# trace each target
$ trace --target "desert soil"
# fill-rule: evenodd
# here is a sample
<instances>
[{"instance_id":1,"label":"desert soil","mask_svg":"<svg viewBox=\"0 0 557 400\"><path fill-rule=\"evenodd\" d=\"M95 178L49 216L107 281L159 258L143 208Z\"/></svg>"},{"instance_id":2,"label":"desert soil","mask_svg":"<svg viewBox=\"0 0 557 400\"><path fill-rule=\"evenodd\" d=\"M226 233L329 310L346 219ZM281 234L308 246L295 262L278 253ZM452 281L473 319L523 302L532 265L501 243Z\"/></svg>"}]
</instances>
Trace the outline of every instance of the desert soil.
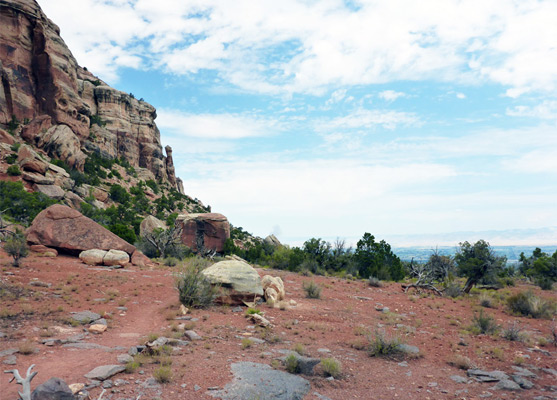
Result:
<instances>
[{"instance_id":1,"label":"desert soil","mask_svg":"<svg viewBox=\"0 0 557 400\"><path fill-rule=\"evenodd\" d=\"M143 399L212 399L211 390L223 387L232 380L230 365L238 360L277 365L273 360L281 355L278 351L302 345L307 355L313 357L334 357L342 363L342 378L331 380L320 374L308 377L312 388L305 399L429 399L513 399L556 398L557 377L540 369L557 368L556 349L549 342L553 322L509 315L501 301L494 308L484 309L503 329L516 320L528 335L528 342L511 342L497 335L474 335L466 330L479 306L477 295L455 299L413 293L405 294L398 283L390 283L380 288L370 287L366 282L319 276L307 277L284 271L257 269L260 275L270 274L284 279L288 300L293 299L298 305L283 309L258 306L275 326L269 331L254 327L244 314L227 305L189 311L188 320L180 320L178 295L174 287L174 267L149 268L129 267L113 270L85 265L76 258L67 256L49 258L33 255L23 260L21 268L12 267L8 256L0 250L0 337L0 350L21 349L16 355L16 365L2 365L3 370L15 368L23 373L33 363L38 374L32 382L33 388L55 376L69 383L88 383L84 375L97 366L117 363L117 355L126 353L131 346L143 344L150 333L176 338L182 335L179 323L196 331L203 339L180 348L171 355L173 376L170 383L148 387L143 385L159 365L145 364L132 373L121 373L111 378L129 382L106 390L102 399L136 399L140 393ZM449 377L456 375L466 377L466 371L449 364L461 357L468 357L471 364L485 370L501 370L512 374L512 366L518 365L537 371L533 389L516 392L493 390L494 383L457 383ZM88 310L107 316L108 330L101 334L89 334L80 342L100 344L106 348L86 349L41 344L47 339L65 339L85 332L87 327L68 324L70 312ZM400 337L403 341L420 349L420 358L399 360L370 357L363 348L369 335L378 331ZM9 382L11 374L0 374L0 396L2 400L15 400L21 386ZM541 292L531 285L521 284L492 293L495 299L509 292L530 289L545 297L555 296L555 292ZM322 287L321 299L306 299L302 284L312 280ZM248 337L265 339L264 343L245 346ZM97 399L103 388L97 387L89 391L91 399ZM34 280L50 285L39 286L30 285ZM388 306L389 312L377 311ZM11 358L4 355L2 363Z\"/></svg>"}]
</instances>

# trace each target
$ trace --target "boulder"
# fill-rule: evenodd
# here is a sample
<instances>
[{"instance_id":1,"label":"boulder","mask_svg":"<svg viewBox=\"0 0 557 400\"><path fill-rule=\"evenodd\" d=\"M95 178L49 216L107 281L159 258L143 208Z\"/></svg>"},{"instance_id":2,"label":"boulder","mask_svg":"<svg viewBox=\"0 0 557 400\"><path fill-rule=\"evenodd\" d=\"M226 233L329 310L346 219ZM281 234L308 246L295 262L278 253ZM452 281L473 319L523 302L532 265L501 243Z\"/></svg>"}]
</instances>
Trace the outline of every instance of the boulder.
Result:
<instances>
[{"instance_id":1,"label":"boulder","mask_svg":"<svg viewBox=\"0 0 557 400\"><path fill-rule=\"evenodd\" d=\"M284 300L285 294L284 283L280 277L273 277L269 275L265 275L261 280L262 287L265 293L265 299L275 303L279 301Z\"/></svg>"},{"instance_id":2,"label":"boulder","mask_svg":"<svg viewBox=\"0 0 557 400\"><path fill-rule=\"evenodd\" d=\"M273 247L278 247L282 246L281 242L277 239L275 235L271 234L272 235L267 236L264 240L265 243Z\"/></svg>"},{"instance_id":3,"label":"boulder","mask_svg":"<svg viewBox=\"0 0 557 400\"><path fill-rule=\"evenodd\" d=\"M58 378L51 378L46 382L36 387L36 389L32 392L31 396L31 400L73 400L75 399L74 395L72 391L66 383L62 380Z\"/></svg>"},{"instance_id":4,"label":"boulder","mask_svg":"<svg viewBox=\"0 0 557 400\"><path fill-rule=\"evenodd\" d=\"M155 229L160 228L164 230L168 229L167 228L167 225L162 221L155 217L151 215L149 215L141 222L140 227L140 236L145 236L146 233L150 233L154 231Z\"/></svg>"},{"instance_id":5,"label":"boulder","mask_svg":"<svg viewBox=\"0 0 557 400\"><path fill-rule=\"evenodd\" d=\"M189 247L195 252L210 250L222 253L224 249L224 244L226 239L230 238L230 226L228 220L224 215L215 213L203 213L199 214L195 214L179 215L176 220L176 226L181 228L181 237L182 243Z\"/></svg>"},{"instance_id":6,"label":"boulder","mask_svg":"<svg viewBox=\"0 0 557 400\"><path fill-rule=\"evenodd\" d=\"M7 143L5 144L11 145L15 143L16 142L14 137L6 131L0 128L0 143Z\"/></svg>"},{"instance_id":7,"label":"boulder","mask_svg":"<svg viewBox=\"0 0 557 400\"><path fill-rule=\"evenodd\" d=\"M26 171L22 171L22 178L27 181L35 183L41 185L52 185L55 183L55 179L49 176L45 176L41 174L33 172Z\"/></svg>"},{"instance_id":8,"label":"boulder","mask_svg":"<svg viewBox=\"0 0 557 400\"><path fill-rule=\"evenodd\" d=\"M107 325L95 323L96 324L92 324L88 329L88 330L90 333L99 334L105 332L107 329Z\"/></svg>"},{"instance_id":9,"label":"boulder","mask_svg":"<svg viewBox=\"0 0 557 400\"><path fill-rule=\"evenodd\" d=\"M117 265L124 266L129 263L130 258L127 252L123 252L125 251L110 249L105 255L103 259L103 264L107 266L112 266Z\"/></svg>"},{"instance_id":10,"label":"boulder","mask_svg":"<svg viewBox=\"0 0 557 400\"><path fill-rule=\"evenodd\" d=\"M17 161L22 170L34 172L41 174L44 174L49 170L48 163L42 160L37 152L35 152L30 146L24 145L20 147L18 153L18 157Z\"/></svg>"},{"instance_id":11,"label":"boulder","mask_svg":"<svg viewBox=\"0 0 557 400\"><path fill-rule=\"evenodd\" d=\"M81 251L93 249L109 250L113 249L123 251L129 254L133 254L135 247L92 220L84 216L78 211L63 205L56 204L51 206L39 213L26 233L27 241L31 244L40 244L78 255Z\"/></svg>"},{"instance_id":12,"label":"boulder","mask_svg":"<svg viewBox=\"0 0 557 400\"><path fill-rule=\"evenodd\" d=\"M54 199L59 200L63 199L65 195L65 191L63 189L56 185L46 185L36 184L35 187L36 191L45 195L50 198Z\"/></svg>"},{"instance_id":13,"label":"boulder","mask_svg":"<svg viewBox=\"0 0 557 400\"><path fill-rule=\"evenodd\" d=\"M93 380L98 380L103 381L118 373L123 372L127 367L120 365L106 365L100 366L95 368L88 373L84 375L87 378Z\"/></svg>"},{"instance_id":14,"label":"boulder","mask_svg":"<svg viewBox=\"0 0 557 400\"><path fill-rule=\"evenodd\" d=\"M101 265L103 264L103 260L108 251L103 250L95 249L89 249L91 250L86 250L81 252L79 255L80 260L86 264L91 265Z\"/></svg>"},{"instance_id":15,"label":"boulder","mask_svg":"<svg viewBox=\"0 0 557 400\"><path fill-rule=\"evenodd\" d=\"M245 262L233 260L225 260L217 263L205 269L202 273L210 283L221 287L221 295L216 301L227 304L241 304L245 301L253 301L255 296L263 296L263 289L261 285L261 281L257 272L252 266Z\"/></svg>"},{"instance_id":16,"label":"boulder","mask_svg":"<svg viewBox=\"0 0 557 400\"><path fill-rule=\"evenodd\" d=\"M41 245L34 245L30 246L30 251L49 257L55 257L59 254L58 253L56 249L49 248L45 246Z\"/></svg>"},{"instance_id":17,"label":"boulder","mask_svg":"<svg viewBox=\"0 0 557 400\"><path fill-rule=\"evenodd\" d=\"M132 255L130 260L132 264L133 265L141 267L146 267L144 266L152 265L152 261L139 250L137 248L134 253Z\"/></svg>"},{"instance_id":18,"label":"boulder","mask_svg":"<svg viewBox=\"0 0 557 400\"><path fill-rule=\"evenodd\" d=\"M73 208L78 209L79 208L81 203L85 201L84 200L76 194L72 192L66 192L64 196L64 202L69 206Z\"/></svg>"}]
</instances>

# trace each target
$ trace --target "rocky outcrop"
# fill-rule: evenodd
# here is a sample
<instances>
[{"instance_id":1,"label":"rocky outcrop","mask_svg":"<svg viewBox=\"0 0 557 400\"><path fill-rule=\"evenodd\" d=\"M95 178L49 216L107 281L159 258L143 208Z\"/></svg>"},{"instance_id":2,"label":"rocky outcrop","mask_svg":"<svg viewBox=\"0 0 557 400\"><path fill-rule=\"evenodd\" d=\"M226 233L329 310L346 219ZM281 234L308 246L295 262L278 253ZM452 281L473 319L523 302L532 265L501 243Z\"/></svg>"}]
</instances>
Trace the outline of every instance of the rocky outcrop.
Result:
<instances>
[{"instance_id":1,"label":"rocky outcrop","mask_svg":"<svg viewBox=\"0 0 557 400\"><path fill-rule=\"evenodd\" d=\"M168 182L178 190L170 148L167 149L168 158L163 155L159 131L155 123L156 111L153 106L126 93L114 89L79 65L60 36L60 30L57 25L47 18L35 0L0 0L0 126L19 125L18 132L24 140L45 150L49 156L64 160L70 166L82 169L86 153L94 151L107 158L122 157L135 167L147 168L154 178Z\"/></svg>"},{"instance_id":2,"label":"rocky outcrop","mask_svg":"<svg viewBox=\"0 0 557 400\"><path fill-rule=\"evenodd\" d=\"M178 216L175 223L177 227L181 229L181 237L182 243L189 247L195 252L202 252L208 250L215 251L218 253L223 253L225 240L230 238L230 226L228 220L224 215L215 213L202 213L200 214L190 214Z\"/></svg>"},{"instance_id":3,"label":"rocky outcrop","mask_svg":"<svg viewBox=\"0 0 557 400\"><path fill-rule=\"evenodd\" d=\"M263 290L260 278L256 270L251 266L245 262L234 260L226 260L217 263L205 269L202 273L207 280L212 284L217 285L221 288L221 295L215 301L226 304L240 304L244 301L253 301L256 296L263 296Z\"/></svg>"},{"instance_id":4,"label":"rocky outcrop","mask_svg":"<svg viewBox=\"0 0 557 400\"><path fill-rule=\"evenodd\" d=\"M279 247L282 245L281 243L275 235L271 234L272 235L267 236L264 240L265 243L273 247Z\"/></svg>"},{"instance_id":5,"label":"rocky outcrop","mask_svg":"<svg viewBox=\"0 0 557 400\"><path fill-rule=\"evenodd\" d=\"M109 250L113 249L123 251L130 255L134 253L135 247L92 220L84 216L79 212L66 206L57 204L49 207L37 215L32 224L25 234L29 244L38 244L64 251L69 253L78 254L82 251L93 249Z\"/></svg>"},{"instance_id":6,"label":"rocky outcrop","mask_svg":"<svg viewBox=\"0 0 557 400\"><path fill-rule=\"evenodd\" d=\"M156 229L161 229L166 230L167 228L166 224L162 221L155 217L151 215L149 215L141 222L140 227L140 236L145 236L145 234L153 232Z\"/></svg>"}]
</instances>

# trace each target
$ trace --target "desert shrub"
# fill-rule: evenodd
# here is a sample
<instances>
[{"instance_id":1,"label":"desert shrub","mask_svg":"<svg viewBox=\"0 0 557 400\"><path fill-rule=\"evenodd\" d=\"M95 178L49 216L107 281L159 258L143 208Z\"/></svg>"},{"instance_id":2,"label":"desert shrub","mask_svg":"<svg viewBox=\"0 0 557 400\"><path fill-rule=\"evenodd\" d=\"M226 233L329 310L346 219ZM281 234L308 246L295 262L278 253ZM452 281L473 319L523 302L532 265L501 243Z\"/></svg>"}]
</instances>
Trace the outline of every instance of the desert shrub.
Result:
<instances>
[{"instance_id":1,"label":"desert shrub","mask_svg":"<svg viewBox=\"0 0 557 400\"><path fill-rule=\"evenodd\" d=\"M15 163L17 159L18 155L14 153L15 154L11 154L7 156L6 155L5 161L10 165Z\"/></svg>"},{"instance_id":2,"label":"desert shrub","mask_svg":"<svg viewBox=\"0 0 557 400\"><path fill-rule=\"evenodd\" d=\"M292 354L291 354L286 357L284 362L286 369L289 373L299 373L300 369L299 362L296 356Z\"/></svg>"},{"instance_id":3,"label":"desert shrub","mask_svg":"<svg viewBox=\"0 0 557 400\"><path fill-rule=\"evenodd\" d=\"M13 267L20 267L20 259L25 257L29 254L29 249L27 245L26 240L24 235L20 233L15 234L10 236L6 241L4 245L4 249L13 259Z\"/></svg>"},{"instance_id":4,"label":"desert shrub","mask_svg":"<svg viewBox=\"0 0 557 400\"><path fill-rule=\"evenodd\" d=\"M162 383L167 383L171 381L172 379L172 371L170 367L168 366L161 366L154 370L153 375L153 376L157 382Z\"/></svg>"},{"instance_id":5,"label":"desert shrub","mask_svg":"<svg viewBox=\"0 0 557 400\"><path fill-rule=\"evenodd\" d=\"M262 315L261 310L260 310L256 308L250 307L246 310L245 314L249 316L250 315L257 314Z\"/></svg>"},{"instance_id":6,"label":"desert shrub","mask_svg":"<svg viewBox=\"0 0 557 400\"><path fill-rule=\"evenodd\" d=\"M497 273L504 269L506 262L506 257L496 256L494 251L491 247L489 243L483 240L480 240L472 245L468 242L460 243L460 247L455 256L456 261L459 274L467 278L467 281L463 290L465 293L469 293L474 286L479 283L492 283L496 279Z\"/></svg>"},{"instance_id":7,"label":"desert shrub","mask_svg":"<svg viewBox=\"0 0 557 400\"><path fill-rule=\"evenodd\" d=\"M303 356L304 354L305 356L306 352L304 345L300 343L296 343L293 347L292 350L299 354Z\"/></svg>"},{"instance_id":8,"label":"desert shrub","mask_svg":"<svg viewBox=\"0 0 557 400\"><path fill-rule=\"evenodd\" d=\"M139 362L135 360L130 360L132 361L128 361L125 366L126 368L125 372L128 373L133 373L140 367L140 363Z\"/></svg>"},{"instance_id":9,"label":"desert shrub","mask_svg":"<svg viewBox=\"0 0 557 400\"><path fill-rule=\"evenodd\" d=\"M370 276L368 280L368 282L369 286L374 287L381 287L383 286L382 281L377 278L373 276Z\"/></svg>"},{"instance_id":10,"label":"desert shrub","mask_svg":"<svg viewBox=\"0 0 557 400\"><path fill-rule=\"evenodd\" d=\"M492 297L488 294L484 292L480 294L479 299L479 303L482 307L489 308L493 308L494 306L494 301Z\"/></svg>"},{"instance_id":11,"label":"desert shrub","mask_svg":"<svg viewBox=\"0 0 557 400\"><path fill-rule=\"evenodd\" d=\"M326 376L330 376L336 379L340 378L342 371L341 363L337 360L334 358L325 358L321 360L321 367Z\"/></svg>"},{"instance_id":12,"label":"desert shrub","mask_svg":"<svg viewBox=\"0 0 557 400\"><path fill-rule=\"evenodd\" d=\"M538 277L535 279L535 283L543 290L552 290L554 282L552 279L545 277Z\"/></svg>"},{"instance_id":13,"label":"desert shrub","mask_svg":"<svg viewBox=\"0 0 557 400\"><path fill-rule=\"evenodd\" d=\"M522 329L516 321L511 324L510 324L502 331L501 336L507 340L512 341L521 341L522 337L521 333Z\"/></svg>"},{"instance_id":14,"label":"desert shrub","mask_svg":"<svg viewBox=\"0 0 557 400\"><path fill-rule=\"evenodd\" d=\"M33 344L33 343L25 341L20 344L18 348L18 351L20 354L27 355L35 353L36 349Z\"/></svg>"},{"instance_id":15,"label":"desert shrub","mask_svg":"<svg viewBox=\"0 0 557 400\"><path fill-rule=\"evenodd\" d=\"M465 356L457 354L457 355L452 356L448 361L447 359L447 364L448 364L459 369L466 370L473 368L475 368L475 366L469 358Z\"/></svg>"},{"instance_id":16,"label":"desert shrub","mask_svg":"<svg viewBox=\"0 0 557 400\"><path fill-rule=\"evenodd\" d=\"M368 354L373 357L398 357L404 354L400 346L402 343L398 337L389 337L383 332L378 331L373 335L368 336L369 343L368 350Z\"/></svg>"},{"instance_id":17,"label":"desert shrub","mask_svg":"<svg viewBox=\"0 0 557 400\"><path fill-rule=\"evenodd\" d=\"M309 282L305 282L303 285L303 290L305 291L307 299L308 298L315 299L319 299L321 296L321 287L314 282L315 281L311 281Z\"/></svg>"},{"instance_id":18,"label":"desert shrub","mask_svg":"<svg viewBox=\"0 0 557 400\"><path fill-rule=\"evenodd\" d=\"M15 143L13 144L12 144L10 148L11 150L12 151L17 153L20 147L21 147L21 143Z\"/></svg>"},{"instance_id":19,"label":"desert shrub","mask_svg":"<svg viewBox=\"0 0 557 400\"><path fill-rule=\"evenodd\" d=\"M462 289L458 283L453 281L451 281L446 283L443 291L443 295L447 297L455 298L460 296L461 294L462 296Z\"/></svg>"},{"instance_id":20,"label":"desert shrub","mask_svg":"<svg viewBox=\"0 0 557 400\"><path fill-rule=\"evenodd\" d=\"M207 264L201 259L196 257L186 262L183 268L176 275L176 286L178 290L180 302L188 307L203 308L210 306L217 294L218 288L210 284L205 278L201 272Z\"/></svg>"},{"instance_id":21,"label":"desert shrub","mask_svg":"<svg viewBox=\"0 0 557 400\"><path fill-rule=\"evenodd\" d=\"M521 292L511 296L507 300L507 304L511 312L517 314L524 316L529 316L533 318L542 318L549 319L553 317L556 311L556 305L554 301L546 300L535 295L530 291L525 292Z\"/></svg>"},{"instance_id":22,"label":"desert shrub","mask_svg":"<svg viewBox=\"0 0 557 400\"><path fill-rule=\"evenodd\" d=\"M476 334L491 334L496 333L499 328L495 321L493 317L484 313L482 308L479 313L475 314L472 320L472 326L470 327L472 332Z\"/></svg>"},{"instance_id":23,"label":"desert shrub","mask_svg":"<svg viewBox=\"0 0 557 400\"><path fill-rule=\"evenodd\" d=\"M164 260L164 265L166 266L173 267L177 265L179 261L177 258L173 257L166 257Z\"/></svg>"},{"instance_id":24,"label":"desert shrub","mask_svg":"<svg viewBox=\"0 0 557 400\"><path fill-rule=\"evenodd\" d=\"M110 191L110 196L113 201L123 204L128 204L131 198L130 194L126 191L126 189L121 186L117 184L115 184L111 186Z\"/></svg>"},{"instance_id":25,"label":"desert shrub","mask_svg":"<svg viewBox=\"0 0 557 400\"><path fill-rule=\"evenodd\" d=\"M242 349L244 349L251 348L254 342L251 339L247 338L243 338L242 341L241 345Z\"/></svg>"},{"instance_id":26,"label":"desert shrub","mask_svg":"<svg viewBox=\"0 0 557 400\"><path fill-rule=\"evenodd\" d=\"M102 119L99 115L95 114L90 116L90 126L92 126L94 124L99 125L97 126L104 127L106 124L106 122L102 120Z\"/></svg>"},{"instance_id":27,"label":"desert shrub","mask_svg":"<svg viewBox=\"0 0 557 400\"><path fill-rule=\"evenodd\" d=\"M7 172L9 176L18 176L22 174L18 165L11 165L7 168Z\"/></svg>"}]
</instances>

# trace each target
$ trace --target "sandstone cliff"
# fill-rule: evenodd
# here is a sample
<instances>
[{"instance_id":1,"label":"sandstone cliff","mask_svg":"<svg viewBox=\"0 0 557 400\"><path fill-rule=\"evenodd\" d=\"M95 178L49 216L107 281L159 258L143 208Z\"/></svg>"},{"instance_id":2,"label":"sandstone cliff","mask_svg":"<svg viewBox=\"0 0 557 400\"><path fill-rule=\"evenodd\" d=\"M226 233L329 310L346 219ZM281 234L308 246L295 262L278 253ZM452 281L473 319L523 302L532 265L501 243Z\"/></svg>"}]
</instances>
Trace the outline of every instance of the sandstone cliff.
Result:
<instances>
[{"instance_id":1,"label":"sandstone cliff","mask_svg":"<svg viewBox=\"0 0 557 400\"><path fill-rule=\"evenodd\" d=\"M72 167L82 169L88 153L95 152L106 158L124 158L134 167L143 168L157 180L169 183L171 187L183 191L179 181L175 176L170 147L166 149L168 157L163 155L159 131L155 123L156 111L154 107L127 94L110 87L78 64L61 37L59 27L46 17L35 0L0 0L0 127L9 128L31 145L43 150L51 157L63 160Z\"/></svg>"}]
</instances>

